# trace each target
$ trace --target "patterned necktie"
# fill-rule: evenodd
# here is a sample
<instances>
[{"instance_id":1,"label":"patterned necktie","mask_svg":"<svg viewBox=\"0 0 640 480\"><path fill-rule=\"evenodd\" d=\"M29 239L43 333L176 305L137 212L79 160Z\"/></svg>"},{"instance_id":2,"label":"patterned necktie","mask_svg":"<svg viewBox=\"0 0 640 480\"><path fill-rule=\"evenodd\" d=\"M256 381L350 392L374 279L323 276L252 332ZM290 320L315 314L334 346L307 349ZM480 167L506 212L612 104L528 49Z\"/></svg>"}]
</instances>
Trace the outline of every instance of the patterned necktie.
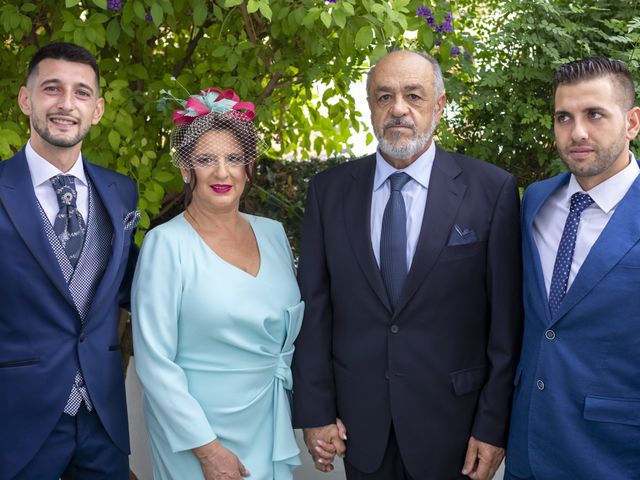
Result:
<instances>
[{"instance_id":1,"label":"patterned necktie","mask_svg":"<svg viewBox=\"0 0 640 480\"><path fill-rule=\"evenodd\" d=\"M75 187L75 178L70 175L64 175L60 174L50 179L58 200L60 210L56 215L53 228L74 270L81 253L85 234L85 223L76 205L77 195Z\"/></svg>"},{"instance_id":2,"label":"patterned necktie","mask_svg":"<svg viewBox=\"0 0 640 480\"><path fill-rule=\"evenodd\" d=\"M593 203L593 199L587 194L577 192L572 195L571 200L569 213L565 223L555 260L551 282L549 296L549 303L552 315L555 315L566 293L571 266L575 247L577 232L581 214L587 207Z\"/></svg>"},{"instance_id":3,"label":"patterned necktie","mask_svg":"<svg viewBox=\"0 0 640 480\"><path fill-rule=\"evenodd\" d=\"M389 176L391 189L390 196L384 211L382 225L380 245L380 265L382 277L393 309L395 310L407 273L406 250L407 241L406 234L406 213L404 200L401 192L403 187L411 178L407 173L397 172Z\"/></svg>"}]
</instances>

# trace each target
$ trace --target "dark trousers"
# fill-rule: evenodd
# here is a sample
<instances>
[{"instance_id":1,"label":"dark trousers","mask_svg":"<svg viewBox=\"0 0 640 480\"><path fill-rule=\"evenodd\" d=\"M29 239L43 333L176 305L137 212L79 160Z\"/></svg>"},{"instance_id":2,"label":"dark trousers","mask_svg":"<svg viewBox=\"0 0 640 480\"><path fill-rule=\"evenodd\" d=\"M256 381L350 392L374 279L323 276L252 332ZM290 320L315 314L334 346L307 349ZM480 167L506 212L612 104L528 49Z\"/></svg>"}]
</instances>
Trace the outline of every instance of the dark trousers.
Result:
<instances>
[{"instance_id":1,"label":"dark trousers","mask_svg":"<svg viewBox=\"0 0 640 480\"><path fill-rule=\"evenodd\" d=\"M75 417L63 414L51 433L35 456L13 480L128 480L129 474L128 455L122 452L111 440L101 423L95 411L88 412L83 404Z\"/></svg>"},{"instance_id":2,"label":"dark trousers","mask_svg":"<svg viewBox=\"0 0 640 480\"><path fill-rule=\"evenodd\" d=\"M388 442L382 462L379 468L375 471L371 473L360 472L345 459L344 461L346 476L347 480L413 480L406 469L401 456L397 442L394 429L392 424L390 431Z\"/></svg>"}]
</instances>

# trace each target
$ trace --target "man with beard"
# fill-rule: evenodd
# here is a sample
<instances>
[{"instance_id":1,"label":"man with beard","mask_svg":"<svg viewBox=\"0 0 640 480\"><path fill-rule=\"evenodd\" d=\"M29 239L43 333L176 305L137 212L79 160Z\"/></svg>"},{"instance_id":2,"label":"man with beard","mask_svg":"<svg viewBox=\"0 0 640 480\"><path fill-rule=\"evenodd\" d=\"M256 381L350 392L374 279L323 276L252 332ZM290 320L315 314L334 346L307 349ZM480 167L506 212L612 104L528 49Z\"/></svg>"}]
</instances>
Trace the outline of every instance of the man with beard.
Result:
<instances>
[{"instance_id":1,"label":"man with beard","mask_svg":"<svg viewBox=\"0 0 640 480\"><path fill-rule=\"evenodd\" d=\"M305 429L305 441L318 469L330 472L335 453L342 454L346 445L345 467L348 479L428 479L491 478L502 460L506 441L512 385L521 337L521 278L518 192L514 176L477 159L440 150L431 137L447 103L439 64L428 54L398 50L382 58L369 72L367 86L372 125L379 142L377 154L329 169L310 180L302 237L299 279L306 312L294 357L294 425Z\"/></svg>"},{"instance_id":2,"label":"man with beard","mask_svg":"<svg viewBox=\"0 0 640 480\"><path fill-rule=\"evenodd\" d=\"M640 109L636 106L633 80L626 66L618 61L599 57L563 64L554 75L554 128L558 151L569 172L532 185L525 192L523 203L525 331L521 361L516 374L516 388L508 447L506 479L637 479L640 471L640 314L640 190L639 167L628 147L640 129Z\"/></svg>"},{"instance_id":3,"label":"man with beard","mask_svg":"<svg viewBox=\"0 0 640 480\"><path fill-rule=\"evenodd\" d=\"M119 306L128 303L130 279L137 251L132 236L139 215L135 210L138 192L132 179L91 164L81 154L81 145L91 126L99 122L105 107L99 92L99 73L96 59L85 49L69 43L52 43L38 50L30 62L26 86L21 87L17 103L30 120L30 138L26 146L13 157L0 163L0 230L2 261L0 265L0 414L0 479L28 480L87 479L127 479L129 447L124 382L117 330Z\"/></svg>"}]
</instances>

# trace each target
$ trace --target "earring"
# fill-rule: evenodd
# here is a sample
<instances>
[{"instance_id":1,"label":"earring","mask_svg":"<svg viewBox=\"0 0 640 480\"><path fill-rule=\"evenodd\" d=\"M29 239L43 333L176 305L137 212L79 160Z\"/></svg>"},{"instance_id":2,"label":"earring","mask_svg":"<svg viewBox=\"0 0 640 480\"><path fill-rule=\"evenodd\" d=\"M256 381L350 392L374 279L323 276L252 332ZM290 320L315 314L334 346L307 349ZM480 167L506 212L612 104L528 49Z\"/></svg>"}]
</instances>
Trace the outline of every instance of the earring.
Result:
<instances>
[{"instance_id":1,"label":"earring","mask_svg":"<svg viewBox=\"0 0 640 480\"><path fill-rule=\"evenodd\" d=\"M185 175L184 177L183 175L183 180L185 184L188 184L189 182L189 178Z\"/></svg>"}]
</instances>

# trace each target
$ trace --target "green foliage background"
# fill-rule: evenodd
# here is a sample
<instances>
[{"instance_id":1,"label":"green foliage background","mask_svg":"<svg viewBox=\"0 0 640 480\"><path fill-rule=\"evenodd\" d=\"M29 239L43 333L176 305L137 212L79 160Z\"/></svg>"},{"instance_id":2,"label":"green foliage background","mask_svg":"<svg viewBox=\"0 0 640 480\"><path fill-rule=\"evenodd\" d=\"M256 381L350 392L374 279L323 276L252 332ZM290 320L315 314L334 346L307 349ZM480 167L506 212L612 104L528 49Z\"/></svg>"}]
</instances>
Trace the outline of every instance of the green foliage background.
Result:
<instances>
[{"instance_id":1,"label":"green foliage background","mask_svg":"<svg viewBox=\"0 0 640 480\"><path fill-rule=\"evenodd\" d=\"M485 159L515 173L523 186L561 169L553 144L551 84L554 69L563 62L591 55L607 55L627 62L635 76L639 65L640 2L544 0L433 1L407 0L337 0L336 4L318 0L120 0L121 9L108 8L107 0L0 0L0 111L0 158L8 158L28 139L28 121L17 108L17 92L25 79L28 60L39 46L56 39L82 44L97 55L102 72L102 92L106 101L106 113L100 124L92 128L82 151L93 162L125 173L138 181L142 218L138 242L146 229L178 212L181 207L181 178L169 161L167 140L171 122L170 113L157 111L156 103L163 88L184 99L187 95L173 77L192 94L205 87L233 88L242 98L256 102L256 121L271 150L261 166L259 179L245 205L253 211L284 221L295 247L302 212L307 179L315 172L351 154L350 135L365 125L349 93L350 84L361 77L375 60L394 47L414 46L438 57L445 73L449 109L437 133L439 145ZM454 13L454 32L437 34L415 11L422 5L430 8L437 23L442 23L448 11ZM450 55L453 46L466 53ZM309 160L321 156L330 161Z\"/></svg>"}]
</instances>

